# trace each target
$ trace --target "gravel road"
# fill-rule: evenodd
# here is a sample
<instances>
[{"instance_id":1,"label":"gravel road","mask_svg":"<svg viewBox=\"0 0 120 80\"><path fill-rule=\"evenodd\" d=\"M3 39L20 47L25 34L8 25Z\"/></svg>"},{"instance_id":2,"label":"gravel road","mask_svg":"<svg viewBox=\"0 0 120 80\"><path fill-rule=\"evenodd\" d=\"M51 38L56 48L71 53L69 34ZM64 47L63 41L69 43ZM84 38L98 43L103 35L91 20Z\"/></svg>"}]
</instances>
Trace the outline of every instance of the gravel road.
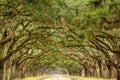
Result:
<instances>
[{"instance_id":1,"label":"gravel road","mask_svg":"<svg viewBox=\"0 0 120 80\"><path fill-rule=\"evenodd\" d=\"M54 75L48 78L43 79L45 80L71 80L73 79L60 75Z\"/></svg>"}]
</instances>

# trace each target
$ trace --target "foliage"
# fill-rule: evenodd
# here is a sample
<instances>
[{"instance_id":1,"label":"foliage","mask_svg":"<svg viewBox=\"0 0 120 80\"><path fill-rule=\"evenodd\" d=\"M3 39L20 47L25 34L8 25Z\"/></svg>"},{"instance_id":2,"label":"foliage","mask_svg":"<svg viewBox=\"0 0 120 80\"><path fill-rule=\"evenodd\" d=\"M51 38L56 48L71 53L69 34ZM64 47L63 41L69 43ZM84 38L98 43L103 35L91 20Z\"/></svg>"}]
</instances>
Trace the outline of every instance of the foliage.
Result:
<instances>
[{"instance_id":1,"label":"foliage","mask_svg":"<svg viewBox=\"0 0 120 80\"><path fill-rule=\"evenodd\" d=\"M20 0L16 1L10 0L1 0L0 3L0 54L0 66L9 65L12 67L17 65L17 69L18 71L23 69L23 73L26 67L26 72L32 70L33 72L40 67L42 69L41 71L46 69L47 66L48 69L60 69L60 70L64 69L70 71L74 73L81 73L77 70L86 69L88 73L92 73L95 69L96 72L100 71L100 64L104 69L104 67L109 70L109 66L115 67L119 74L120 57L119 53L120 51L120 47L119 49L120 43L119 44L120 34L119 35L120 28L120 1L118 0L24 0Z\"/></svg>"}]
</instances>

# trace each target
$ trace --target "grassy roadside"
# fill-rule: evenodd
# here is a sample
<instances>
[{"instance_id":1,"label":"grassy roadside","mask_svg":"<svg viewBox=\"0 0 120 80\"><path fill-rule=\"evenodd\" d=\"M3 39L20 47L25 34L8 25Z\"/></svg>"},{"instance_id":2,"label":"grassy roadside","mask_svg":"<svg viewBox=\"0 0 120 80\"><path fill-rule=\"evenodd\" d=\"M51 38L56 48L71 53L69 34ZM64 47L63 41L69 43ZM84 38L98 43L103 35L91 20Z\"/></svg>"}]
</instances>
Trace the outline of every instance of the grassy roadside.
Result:
<instances>
[{"instance_id":1,"label":"grassy roadside","mask_svg":"<svg viewBox=\"0 0 120 80\"><path fill-rule=\"evenodd\" d=\"M85 77L75 76L69 76L72 78L79 80L118 80L114 78L110 79L98 78Z\"/></svg>"},{"instance_id":2,"label":"grassy roadside","mask_svg":"<svg viewBox=\"0 0 120 80\"><path fill-rule=\"evenodd\" d=\"M64 75L64 76L72 78L74 80L117 80L115 79L109 79L97 78L84 77L76 76L70 76ZM28 77L24 79L22 79L23 80L42 80L47 77L50 77L52 75L43 75L39 76L33 77ZM21 80L21 79L15 79L17 80Z\"/></svg>"},{"instance_id":3,"label":"grassy roadside","mask_svg":"<svg viewBox=\"0 0 120 80\"><path fill-rule=\"evenodd\" d=\"M41 80L46 76L40 76L36 77L29 77L22 80Z\"/></svg>"},{"instance_id":4,"label":"grassy roadside","mask_svg":"<svg viewBox=\"0 0 120 80\"><path fill-rule=\"evenodd\" d=\"M33 77L29 77L22 79L22 80L43 80L45 78L51 76L49 75L42 75L40 76ZM21 79L15 79L17 80L21 80Z\"/></svg>"}]
</instances>

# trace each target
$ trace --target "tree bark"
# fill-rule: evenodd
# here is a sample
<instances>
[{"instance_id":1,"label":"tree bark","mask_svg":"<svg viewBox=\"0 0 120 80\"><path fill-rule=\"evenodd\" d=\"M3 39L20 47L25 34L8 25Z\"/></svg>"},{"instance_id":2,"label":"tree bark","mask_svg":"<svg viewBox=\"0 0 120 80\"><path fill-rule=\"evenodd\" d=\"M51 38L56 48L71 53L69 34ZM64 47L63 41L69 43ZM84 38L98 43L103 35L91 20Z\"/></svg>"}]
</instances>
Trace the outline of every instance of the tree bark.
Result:
<instances>
[{"instance_id":1,"label":"tree bark","mask_svg":"<svg viewBox=\"0 0 120 80\"><path fill-rule=\"evenodd\" d=\"M12 68L11 61L10 60L6 62L6 68L5 66L6 70L6 80L12 80Z\"/></svg>"},{"instance_id":2,"label":"tree bark","mask_svg":"<svg viewBox=\"0 0 120 80\"><path fill-rule=\"evenodd\" d=\"M117 70L117 80L120 80L120 65Z\"/></svg>"},{"instance_id":3,"label":"tree bark","mask_svg":"<svg viewBox=\"0 0 120 80\"><path fill-rule=\"evenodd\" d=\"M12 78L15 79L16 77L16 64L12 65L12 75L13 73Z\"/></svg>"},{"instance_id":4,"label":"tree bark","mask_svg":"<svg viewBox=\"0 0 120 80\"><path fill-rule=\"evenodd\" d=\"M84 66L81 72L82 77L85 77L85 69Z\"/></svg>"},{"instance_id":5,"label":"tree bark","mask_svg":"<svg viewBox=\"0 0 120 80\"><path fill-rule=\"evenodd\" d=\"M3 79L4 71L4 65L2 64L0 64L0 80L5 80Z\"/></svg>"},{"instance_id":6,"label":"tree bark","mask_svg":"<svg viewBox=\"0 0 120 80\"><path fill-rule=\"evenodd\" d=\"M21 77L22 79L26 77L26 73L25 70L26 72L25 68L26 69L23 65L23 68L21 70Z\"/></svg>"},{"instance_id":7,"label":"tree bark","mask_svg":"<svg viewBox=\"0 0 120 80\"><path fill-rule=\"evenodd\" d=\"M93 76L91 77L97 77L97 72L96 67L93 67Z\"/></svg>"},{"instance_id":8,"label":"tree bark","mask_svg":"<svg viewBox=\"0 0 120 80\"><path fill-rule=\"evenodd\" d=\"M99 73L98 77L103 77L102 74L102 64L99 62L98 61Z\"/></svg>"},{"instance_id":9,"label":"tree bark","mask_svg":"<svg viewBox=\"0 0 120 80\"><path fill-rule=\"evenodd\" d=\"M107 65L108 71L108 78L111 79L112 77L112 66L111 65Z\"/></svg>"}]
</instances>

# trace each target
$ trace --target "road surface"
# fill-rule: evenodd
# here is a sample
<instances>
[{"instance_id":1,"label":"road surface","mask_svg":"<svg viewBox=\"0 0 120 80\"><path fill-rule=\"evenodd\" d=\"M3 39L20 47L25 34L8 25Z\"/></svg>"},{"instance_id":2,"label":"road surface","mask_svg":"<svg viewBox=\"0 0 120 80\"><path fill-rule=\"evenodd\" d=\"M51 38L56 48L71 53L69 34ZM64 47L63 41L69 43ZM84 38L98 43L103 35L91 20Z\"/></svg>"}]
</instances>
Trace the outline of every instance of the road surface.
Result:
<instances>
[{"instance_id":1,"label":"road surface","mask_svg":"<svg viewBox=\"0 0 120 80\"><path fill-rule=\"evenodd\" d=\"M43 80L71 80L73 79L60 75L54 75L50 77Z\"/></svg>"}]
</instances>

